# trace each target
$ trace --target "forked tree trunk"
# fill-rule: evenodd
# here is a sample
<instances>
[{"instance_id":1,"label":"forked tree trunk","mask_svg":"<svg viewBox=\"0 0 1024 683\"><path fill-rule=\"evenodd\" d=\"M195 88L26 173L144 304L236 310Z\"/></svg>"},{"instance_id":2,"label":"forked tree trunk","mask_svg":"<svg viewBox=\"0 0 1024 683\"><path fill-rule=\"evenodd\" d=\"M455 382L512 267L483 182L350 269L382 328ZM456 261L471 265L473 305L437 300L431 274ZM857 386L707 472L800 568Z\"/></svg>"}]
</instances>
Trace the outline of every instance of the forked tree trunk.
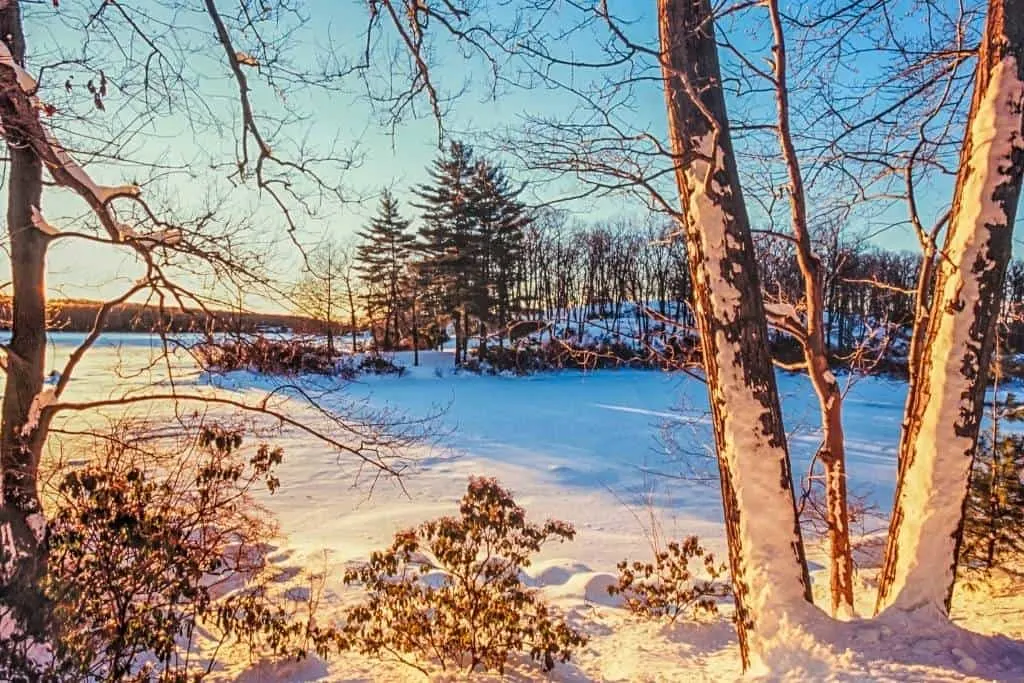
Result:
<instances>
[{"instance_id":1,"label":"forked tree trunk","mask_svg":"<svg viewBox=\"0 0 1024 683\"><path fill-rule=\"evenodd\" d=\"M1011 237L1024 171L1024 0L990 0L987 24L979 55L975 86L960 163L950 221L935 279L929 322L921 347L922 354L901 441L900 471L877 604L879 610L891 607L908 610L929 606L948 614L955 575L956 558L962 536L963 510L978 433L1006 267L1011 254Z\"/></svg>"},{"instance_id":2,"label":"forked tree trunk","mask_svg":"<svg viewBox=\"0 0 1024 683\"><path fill-rule=\"evenodd\" d=\"M21 132L30 129L21 117L27 114L13 105L8 93L21 92L13 68L0 65L0 116L7 139L9 152L7 228L9 236L13 294L13 326L11 340L6 351L6 386L3 397L0 431L0 477L3 481L0 502L0 616L12 616L16 625L10 632L5 628L5 646L15 645L12 641L47 642L48 609L39 581L46 569L46 532L38 490L37 472L46 430L39 426L38 414L42 399L46 338L45 258L49 237L32 225L32 209L39 206L42 188L42 163ZM25 45L18 3L13 2L0 9L0 32L17 63L24 64Z\"/></svg>"},{"instance_id":3,"label":"forked tree trunk","mask_svg":"<svg viewBox=\"0 0 1024 683\"><path fill-rule=\"evenodd\" d=\"M801 607L812 600L800 528L797 519L789 458L772 362L767 348L767 328L753 245L730 140L709 0L659 0L659 29L672 150L676 160L676 178L685 216L684 227L717 449L730 562L735 592L736 620L743 664L747 668L763 643L791 614L799 619Z\"/></svg>"}]
</instances>

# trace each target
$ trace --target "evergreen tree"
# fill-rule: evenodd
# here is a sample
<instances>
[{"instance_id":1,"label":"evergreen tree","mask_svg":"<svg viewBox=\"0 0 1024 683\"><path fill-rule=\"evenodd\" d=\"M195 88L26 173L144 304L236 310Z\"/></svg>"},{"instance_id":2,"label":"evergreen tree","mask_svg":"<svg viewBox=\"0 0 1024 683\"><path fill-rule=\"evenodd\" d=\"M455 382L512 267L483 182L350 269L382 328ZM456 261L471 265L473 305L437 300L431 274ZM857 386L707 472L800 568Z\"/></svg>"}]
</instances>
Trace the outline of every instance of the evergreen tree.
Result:
<instances>
[{"instance_id":1,"label":"evergreen tree","mask_svg":"<svg viewBox=\"0 0 1024 683\"><path fill-rule=\"evenodd\" d=\"M357 233L362 240L357 250L358 271L367 291L367 308L370 313L379 312L384 315L383 342L384 349L394 348L401 336L400 324L402 304L402 283L408 261L415 243L415 237L408 232L410 222L401 217L397 202L389 190L384 189L377 214L365 229Z\"/></svg>"},{"instance_id":2,"label":"evergreen tree","mask_svg":"<svg viewBox=\"0 0 1024 683\"><path fill-rule=\"evenodd\" d=\"M484 160L477 163L472 181L471 201L478 233L478 271L482 286L477 290L478 297L474 310L481 322L493 320L502 331L507 328L512 314L517 312L518 302L514 296L516 282L520 276L519 267L521 260L525 227L531 223L524 206L518 199L521 190L514 190L502 168ZM482 337L485 332L481 323Z\"/></svg>"},{"instance_id":3,"label":"evergreen tree","mask_svg":"<svg viewBox=\"0 0 1024 683\"><path fill-rule=\"evenodd\" d=\"M423 256L420 268L428 283L428 297L436 302L440 313L454 320L456 349L455 361L458 365L465 356L468 343L468 321L482 285L479 275L479 235L476 229L471 190L474 167L472 148L458 142L452 142L447 153L435 160L429 170L430 182L414 187L413 192L421 200L413 205L423 210L419 249Z\"/></svg>"}]
</instances>

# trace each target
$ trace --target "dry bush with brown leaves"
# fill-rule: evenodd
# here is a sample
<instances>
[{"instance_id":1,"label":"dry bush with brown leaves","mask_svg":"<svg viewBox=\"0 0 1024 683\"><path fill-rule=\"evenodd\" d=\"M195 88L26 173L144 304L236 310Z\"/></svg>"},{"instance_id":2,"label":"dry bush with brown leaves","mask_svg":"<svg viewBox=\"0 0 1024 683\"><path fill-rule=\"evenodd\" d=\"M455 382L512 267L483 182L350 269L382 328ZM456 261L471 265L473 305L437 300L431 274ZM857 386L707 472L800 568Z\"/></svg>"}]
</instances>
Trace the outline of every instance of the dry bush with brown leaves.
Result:
<instances>
[{"instance_id":1,"label":"dry bush with brown leaves","mask_svg":"<svg viewBox=\"0 0 1024 683\"><path fill-rule=\"evenodd\" d=\"M727 575L726 565L716 562L714 555L701 546L696 536L689 536L681 542L670 541L663 550L656 551L654 562L623 561L618 564L619 574L618 584L608 587L609 594L622 596L627 610L647 618L668 618L671 623L682 617L700 613L717 614L717 601L732 594L728 581L718 581ZM689 566L690 560L701 559L708 579L697 578Z\"/></svg>"},{"instance_id":2,"label":"dry bush with brown leaves","mask_svg":"<svg viewBox=\"0 0 1024 683\"><path fill-rule=\"evenodd\" d=\"M480 670L504 672L507 660L514 652L523 652L550 671L558 660L564 662L587 640L562 619L520 577L520 570L530 564L531 557L549 540L572 540L575 532L569 524L551 519L540 525L527 522L525 512L494 479L472 478L461 502L459 517L442 517L398 533L390 547L372 554L368 563L345 572L344 582L364 587L368 599L350 611L343 631L344 646L368 655L393 658L427 673L425 661L433 661L444 670L459 669L470 672Z\"/></svg>"},{"instance_id":3,"label":"dry bush with brown leaves","mask_svg":"<svg viewBox=\"0 0 1024 683\"><path fill-rule=\"evenodd\" d=\"M200 427L197 436L175 438L175 449L158 439L154 443L122 426L89 464L60 474L50 526L50 569L45 590L55 608L58 626L54 680L139 681L183 682L201 680L215 664L216 654L200 661L195 648L200 631L208 638L245 643L255 653L302 658L313 649L325 654L334 632L315 626L312 613L304 615L281 608L268 593L271 578L264 555L275 530L251 497L256 488L266 486L272 493L279 484L273 471L283 458L282 450L263 443L243 452L242 430L208 424Z\"/></svg>"}]
</instances>

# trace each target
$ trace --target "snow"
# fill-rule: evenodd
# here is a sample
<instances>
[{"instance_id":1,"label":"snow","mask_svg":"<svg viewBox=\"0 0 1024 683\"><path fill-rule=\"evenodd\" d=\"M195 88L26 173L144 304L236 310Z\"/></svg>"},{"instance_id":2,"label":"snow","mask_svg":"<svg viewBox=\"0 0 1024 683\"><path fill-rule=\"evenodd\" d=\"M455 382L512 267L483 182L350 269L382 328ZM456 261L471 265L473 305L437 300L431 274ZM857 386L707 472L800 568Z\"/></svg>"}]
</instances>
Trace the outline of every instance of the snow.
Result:
<instances>
[{"instance_id":1,"label":"snow","mask_svg":"<svg viewBox=\"0 0 1024 683\"><path fill-rule=\"evenodd\" d=\"M357 466L291 429L273 438L285 448L278 493L260 498L275 516L283 534L268 550L268 559L280 568L275 587L282 601L302 602L309 592L311 574L325 573L319 619L337 620L361 594L340 584L342 568L390 542L394 531L455 510L470 474L494 476L513 492L533 520L556 518L575 523L577 539L548 547L524 573L526 584L534 586L592 639L569 664L555 668L551 681L726 681L741 678L738 650L729 612L707 622L647 623L631 617L605 592L621 559L649 559L651 533L670 539L696 533L719 558L726 557L718 487L655 474L687 471L659 443L659 429L668 422L679 426L696 452L712 441L705 385L688 376L641 370L570 371L515 378L453 373L450 353L423 352L423 365L400 377L369 377L347 386L320 377L301 380L329 408L364 402L419 417L444 406L434 440L413 450L417 466L401 483L382 479L371 493L367 484L356 485ZM1013 643L987 634L1024 638L1024 588L1008 580L957 599L954 626L900 617L823 625L812 634L803 625L779 618L775 643L750 678L770 680L1024 680L1024 666ZM896 446L906 389L902 382L869 376L853 383L846 404L850 488L886 510L892 499ZM162 352L158 342L148 336L106 334L79 367L62 400L116 396L166 381L164 366L150 362ZM338 655L299 662L253 661L247 648L239 646L221 652L226 660L213 671L212 681L420 681L420 672L356 655ZM803 472L819 441L817 401L805 376L781 372L778 377L795 470ZM245 372L212 377L199 374L182 354L174 357L180 390L207 391L209 382L231 397L255 402L279 385L279 381ZM870 614L879 561L879 519L866 532L855 529L859 614ZM83 335L52 334L47 366L60 368ZM816 599L826 605L828 584L824 548L810 545ZM539 680L540 671L517 659L508 671L513 680ZM293 400L291 414L314 421L319 418L308 408ZM149 405L144 413L153 420L163 413ZM411 366L410 354L396 354L396 360Z\"/></svg>"},{"instance_id":2,"label":"snow","mask_svg":"<svg viewBox=\"0 0 1024 683\"><path fill-rule=\"evenodd\" d=\"M714 355L707 361L718 370L719 382L708 382L713 408L719 415L722 430L715 435L720 456L730 474L737 507L746 512L740 516L737 543L742 550L742 565L732 567L748 590L746 601L753 616L750 638L751 659L769 656L765 649L772 646L785 626L786 614L799 614L803 624L818 616L804 601L804 583L797 555L796 519L791 490L780 485L780 473L789 458L785 446L771 430L770 408L759 397L771 394L768 387L758 386L748 374L737 340L727 339L723 331L717 331L713 344L704 344L705 353ZM728 241L735 238L726 230L735 220L725 212L722 199L731 192L718 184L713 172L726 168L725 156L714 128L693 143L697 153L683 171L688 189L687 220L700 227L696 232L705 266L695 273L695 290L710 292L707 303L697 297L698 315L730 324L739 316L742 297L750 295L739 288L735 274L726 273ZM702 305L710 305L710 311L701 311Z\"/></svg>"},{"instance_id":3,"label":"snow","mask_svg":"<svg viewBox=\"0 0 1024 683\"><path fill-rule=\"evenodd\" d=\"M791 303L783 302L766 302L764 304L765 311L770 325L775 320L779 321L788 330L803 330L804 326L803 322L795 307Z\"/></svg>"},{"instance_id":4,"label":"snow","mask_svg":"<svg viewBox=\"0 0 1024 683\"><path fill-rule=\"evenodd\" d=\"M42 542L46 533L46 521L44 516L40 513L36 512L28 516L26 522L34 537L38 542Z\"/></svg>"},{"instance_id":5,"label":"snow","mask_svg":"<svg viewBox=\"0 0 1024 683\"><path fill-rule=\"evenodd\" d=\"M113 199L123 197L138 197L141 193L141 188L137 185L131 184L116 186L99 185L71 155L45 126L46 141L61 167L69 174L100 204L107 207L107 212L111 211L108 203Z\"/></svg>"},{"instance_id":6,"label":"snow","mask_svg":"<svg viewBox=\"0 0 1024 683\"><path fill-rule=\"evenodd\" d=\"M105 205L112 199L119 197L135 197L139 195L141 190L137 185L109 186L97 185L79 164L75 161L61 144L44 125L47 142L62 167L69 173L91 193L99 203ZM4 42L0 41L0 65L13 69L19 86L23 92L32 97L33 103L38 106L38 101L35 97L37 86L35 79L16 63L10 50Z\"/></svg>"},{"instance_id":7,"label":"snow","mask_svg":"<svg viewBox=\"0 0 1024 683\"><path fill-rule=\"evenodd\" d=\"M948 502L962 500L967 490L972 440L963 430L963 417L974 411L973 384L977 369L978 338L972 313L984 297L979 285L984 274L972 272L981 264L994 269L989 253L993 232L1013 230L1003 203L1011 156L1024 153L1021 125L1024 105L1024 83L1020 82L1017 61L1009 52L994 67L969 131L971 146L951 222L939 279L944 289L936 294L938 314L931 323L928 355L935 363L925 366L922 381L926 391L920 428L912 447L914 453L898 505L904 510L892 588L881 607L895 606L905 610L941 606L952 578L955 531L959 520L959 507Z\"/></svg>"},{"instance_id":8,"label":"snow","mask_svg":"<svg viewBox=\"0 0 1024 683\"><path fill-rule=\"evenodd\" d=\"M34 206L33 205L31 213L32 225L45 234L52 236L59 235L60 231L54 226L46 221L38 207Z\"/></svg>"},{"instance_id":9,"label":"snow","mask_svg":"<svg viewBox=\"0 0 1024 683\"><path fill-rule=\"evenodd\" d=\"M235 54L235 58L238 63L245 66L258 67L259 65L259 61L249 53L241 51L237 51Z\"/></svg>"},{"instance_id":10,"label":"snow","mask_svg":"<svg viewBox=\"0 0 1024 683\"><path fill-rule=\"evenodd\" d=\"M28 420L21 428L21 435L26 437L32 434L38 426L43 409L54 403L56 397L54 387L47 386L34 396L29 408Z\"/></svg>"},{"instance_id":11,"label":"snow","mask_svg":"<svg viewBox=\"0 0 1024 683\"><path fill-rule=\"evenodd\" d=\"M15 60L8 46L2 41L0 41L0 65L10 68L14 71L17 82L22 91L30 95L34 95L37 88L37 83L34 78L19 65Z\"/></svg>"},{"instance_id":12,"label":"snow","mask_svg":"<svg viewBox=\"0 0 1024 683\"><path fill-rule=\"evenodd\" d=\"M152 232L139 232L129 225L124 223L118 223L118 230L120 235L123 240L131 240L145 246L151 247L156 246L173 246L179 244L182 240L183 235L181 229L173 228Z\"/></svg>"}]
</instances>

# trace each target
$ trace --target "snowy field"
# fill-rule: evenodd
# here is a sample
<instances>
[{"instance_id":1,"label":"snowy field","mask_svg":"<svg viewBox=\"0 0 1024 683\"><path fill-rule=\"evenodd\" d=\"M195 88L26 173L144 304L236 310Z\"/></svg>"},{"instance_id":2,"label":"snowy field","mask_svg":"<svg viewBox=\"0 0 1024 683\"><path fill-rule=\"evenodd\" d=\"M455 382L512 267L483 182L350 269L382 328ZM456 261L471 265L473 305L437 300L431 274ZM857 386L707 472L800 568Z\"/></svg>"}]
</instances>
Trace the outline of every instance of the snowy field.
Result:
<instances>
[{"instance_id":1,"label":"snowy field","mask_svg":"<svg viewBox=\"0 0 1024 683\"><path fill-rule=\"evenodd\" d=\"M536 521L549 516L575 524L576 540L547 549L528 575L592 640L570 664L555 668L552 681L674 681L729 680L740 676L737 644L726 615L711 623L666 625L637 621L618 608L605 591L620 559L647 559L652 528L667 538L697 534L718 554L725 549L717 485L694 481L709 470L710 436L704 385L688 375L640 371L563 372L520 378L452 374L450 354L421 353L422 365L401 377L373 377L345 385L320 378L303 381L327 408L361 402L413 418L442 413L432 424L433 439L409 454L416 465L399 481L371 479L322 445L287 430L280 438L287 454L279 473L281 489L262 501L279 521L282 535L270 557L281 567L281 598L303 601L309 597L310 573L326 575L319 608L324 619L336 618L358 596L340 584L341 568L389 542L394 531L455 510L470 475L496 476ZM1024 680L1024 674L989 641L991 662L925 634L916 640L901 636L898 627L882 625L859 630L869 654L819 650L772 669L771 677L804 680ZM851 492L863 495L886 515L893 496L896 447L906 385L881 378L859 378L850 384L845 411ZM66 400L122 395L166 380L166 366L148 363L159 351L146 336L112 335L87 357L69 388ZM243 653L233 653L232 663L215 672L221 681L365 681L423 680L422 673L352 655L298 663L253 662ZM1024 638L1024 587L997 582L957 601L957 623L973 631ZM778 379L797 472L802 474L818 442L816 400L805 377L782 373ZM179 390L221 391L253 403L275 387L277 381L244 373L208 378L179 357ZM862 614L869 615L882 519L867 521L858 554ZM59 369L81 335L53 334L49 366ZM511 680L543 680L541 671L517 662ZM690 457L665 452L665 425ZM820 550L811 545L811 557L817 560L816 589L824 588L828 575L820 569ZM319 419L309 407L293 400L288 409L315 422ZM411 366L411 358L398 353L395 361Z\"/></svg>"}]
</instances>

